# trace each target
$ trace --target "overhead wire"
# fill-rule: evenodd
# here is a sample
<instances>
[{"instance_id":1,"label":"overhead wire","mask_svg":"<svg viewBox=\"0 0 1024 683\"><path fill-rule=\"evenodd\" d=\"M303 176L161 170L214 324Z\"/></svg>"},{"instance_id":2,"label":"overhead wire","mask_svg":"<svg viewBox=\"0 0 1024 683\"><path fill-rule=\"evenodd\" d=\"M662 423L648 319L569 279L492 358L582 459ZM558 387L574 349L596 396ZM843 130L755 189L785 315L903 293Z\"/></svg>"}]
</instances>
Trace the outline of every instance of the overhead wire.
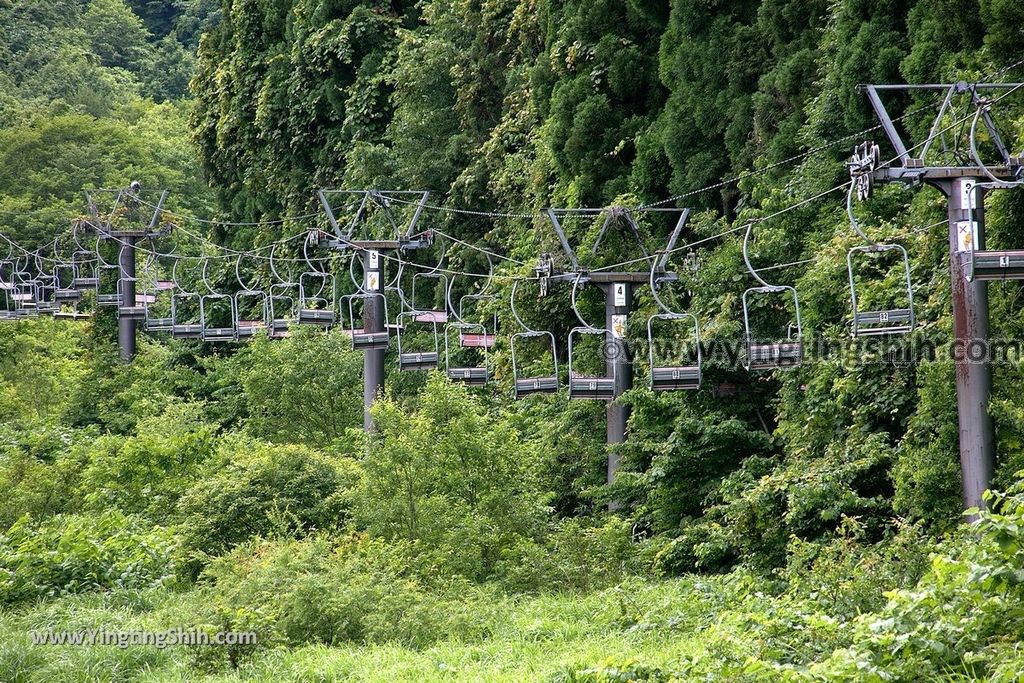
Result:
<instances>
[{"instance_id":1,"label":"overhead wire","mask_svg":"<svg viewBox=\"0 0 1024 683\"><path fill-rule=\"evenodd\" d=\"M301 233L249 250L236 250L218 244L198 234L176 225L177 230L202 243L224 251L224 255L189 255L164 253L136 245L136 249L154 257L203 260L241 258L268 259L260 253L296 240L305 235ZM712 236L677 246L667 253L679 252L745 229L750 225L761 223L798 208L848 186L848 181L765 216L756 218ZM426 208L491 217L535 217L539 214L473 211L433 205L422 205ZM523 266L525 262L488 250L437 230L432 231L450 240L495 258ZM313 218L320 214L313 214L256 222L238 222L197 220L202 223L247 226L276 224ZM858 133L848 136L774 164L773 167L807 156L877 129L882 126L875 126ZM38 249L32 252L1 233L0 238L27 256L55 264L67 263L62 260L43 256ZM686 196L715 189L736 180L728 179L722 182L662 201L637 207L637 211L658 206ZM592 271L607 271L649 260L644 257L592 269ZM910 151L926 144L963 121L955 121L907 150ZM279 262L292 262L327 261L330 257L278 258ZM1020 88L1023 84L1019 84L995 98L990 104L995 104ZM384 255L386 259L417 267L426 267L400 258ZM482 275L449 269L440 269L445 273L480 277ZM536 277L521 277L494 274L497 279L536 279ZM1000 74L1024 63L1023 59L1000 70ZM920 108L893 120L898 121L924 109ZM885 168L900 157L896 156L880 165ZM772 167L766 167L747 175L755 175ZM155 208L159 208L141 199L140 202ZM118 238L112 238L123 245L128 244ZM413 203L397 197L398 202ZM169 215L179 215L170 211L162 210Z\"/></svg>"}]
</instances>

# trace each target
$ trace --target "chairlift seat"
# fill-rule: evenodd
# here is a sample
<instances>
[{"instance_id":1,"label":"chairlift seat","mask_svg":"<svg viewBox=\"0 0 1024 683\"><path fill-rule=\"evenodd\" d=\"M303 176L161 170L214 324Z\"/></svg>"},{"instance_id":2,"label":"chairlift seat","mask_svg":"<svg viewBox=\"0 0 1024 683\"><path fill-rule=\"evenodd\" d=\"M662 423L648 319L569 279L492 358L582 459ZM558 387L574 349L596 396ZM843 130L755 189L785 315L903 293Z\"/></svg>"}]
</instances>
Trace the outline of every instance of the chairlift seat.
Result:
<instances>
[{"instance_id":1,"label":"chairlift seat","mask_svg":"<svg viewBox=\"0 0 1024 683\"><path fill-rule=\"evenodd\" d=\"M517 378L515 381L515 398L519 399L523 397L535 394L548 394L557 393L559 386L559 382L557 376L539 376L537 377L531 377Z\"/></svg>"},{"instance_id":2,"label":"chairlift seat","mask_svg":"<svg viewBox=\"0 0 1024 683\"><path fill-rule=\"evenodd\" d=\"M167 291L175 289L176 283L173 281L160 280L162 281L156 281L155 286L158 291Z\"/></svg>"},{"instance_id":3,"label":"chairlift seat","mask_svg":"<svg viewBox=\"0 0 1024 683\"><path fill-rule=\"evenodd\" d=\"M487 384L488 378L488 369L484 366L473 366L469 367L449 367L446 371L447 377L452 381L459 382L468 386L483 386Z\"/></svg>"},{"instance_id":4,"label":"chairlift seat","mask_svg":"<svg viewBox=\"0 0 1024 683\"><path fill-rule=\"evenodd\" d=\"M968 280L979 280L983 281L1000 280L1019 280L1024 279L1024 250L989 251L972 251L972 263L969 272Z\"/></svg>"},{"instance_id":5,"label":"chairlift seat","mask_svg":"<svg viewBox=\"0 0 1024 683\"><path fill-rule=\"evenodd\" d=\"M178 324L172 325L171 332L173 338L180 339L200 339L203 335L203 326L199 323L189 323L185 324Z\"/></svg>"},{"instance_id":6,"label":"chairlift seat","mask_svg":"<svg viewBox=\"0 0 1024 683\"><path fill-rule=\"evenodd\" d=\"M414 321L420 323L428 323L445 324L448 320L448 315L445 311L433 310L428 311L417 311L413 317Z\"/></svg>"},{"instance_id":7,"label":"chairlift seat","mask_svg":"<svg viewBox=\"0 0 1024 683\"><path fill-rule=\"evenodd\" d=\"M64 302L78 302L82 297L82 291L75 289L58 289L54 291L54 297L55 301Z\"/></svg>"},{"instance_id":8,"label":"chairlift seat","mask_svg":"<svg viewBox=\"0 0 1024 683\"><path fill-rule=\"evenodd\" d=\"M852 331L853 336L877 336L889 334L904 334L912 331L914 319L911 309L888 309L890 310L857 312L854 317Z\"/></svg>"},{"instance_id":9,"label":"chairlift seat","mask_svg":"<svg viewBox=\"0 0 1024 683\"><path fill-rule=\"evenodd\" d=\"M77 290L83 291L85 290L96 289L99 285L99 279L96 277L77 277L72 280L72 287Z\"/></svg>"},{"instance_id":10,"label":"chairlift seat","mask_svg":"<svg viewBox=\"0 0 1024 683\"><path fill-rule=\"evenodd\" d=\"M439 353L435 351L430 351L426 352L411 352L399 354L399 369L402 371L417 371L438 369L439 365Z\"/></svg>"},{"instance_id":11,"label":"chairlift seat","mask_svg":"<svg viewBox=\"0 0 1024 683\"><path fill-rule=\"evenodd\" d=\"M292 319L283 318L278 319L272 319L269 326L269 336L273 338L282 338L288 334L292 323Z\"/></svg>"},{"instance_id":12,"label":"chairlift seat","mask_svg":"<svg viewBox=\"0 0 1024 683\"><path fill-rule=\"evenodd\" d=\"M141 320L145 318L146 314L146 306L118 306L118 317L121 318L133 320Z\"/></svg>"},{"instance_id":13,"label":"chairlift seat","mask_svg":"<svg viewBox=\"0 0 1024 683\"><path fill-rule=\"evenodd\" d=\"M460 333L460 346L467 348L482 348L489 349L493 348L496 340L496 335L492 334L465 332Z\"/></svg>"},{"instance_id":14,"label":"chairlift seat","mask_svg":"<svg viewBox=\"0 0 1024 683\"><path fill-rule=\"evenodd\" d=\"M761 343L749 342L747 348L747 356L749 370L762 370L798 366L803 360L803 343L798 341L775 343Z\"/></svg>"},{"instance_id":15,"label":"chairlift seat","mask_svg":"<svg viewBox=\"0 0 1024 683\"><path fill-rule=\"evenodd\" d=\"M119 306L121 301L121 295L109 293L97 294L96 299L96 304L102 306Z\"/></svg>"},{"instance_id":16,"label":"chairlift seat","mask_svg":"<svg viewBox=\"0 0 1024 683\"><path fill-rule=\"evenodd\" d=\"M217 342L234 341L236 338L236 329L233 327L214 327L210 328L202 328L201 335L201 340L208 342Z\"/></svg>"},{"instance_id":17,"label":"chairlift seat","mask_svg":"<svg viewBox=\"0 0 1024 683\"><path fill-rule=\"evenodd\" d=\"M173 326L173 320L170 318L149 318L147 317L144 325L144 329L149 332L162 332L171 331Z\"/></svg>"},{"instance_id":18,"label":"chairlift seat","mask_svg":"<svg viewBox=\"0 0 1024 683\"><path fill-rule=\"evenodd\" d=\"M590 376L570 374L569 381L569 398L587 400L613 400L615 396L615 377L597 376Z\"/></svg>"},{"instance_id":19,"label":"chairlift seat","mask_svg":"<svg viewBox=\"0 0 1024 683\"><path fill-rule=\"evenodd\" d=\"M264 320L252 319L239 319L236 325L236 333L238 338L243 338L248 339L253 337L260 331L267 329L267 325Z\"/></svg>"},{"instance_id":20,"label":"chairlift seat","mask_svg":"<svg viewBox=\"0 0 1024 683\"><path fill-rule=\"evenodd\" d=\"M36 303L36 311L38 315L43 316L52 316L55 311L55 307L53 303L48 301L41 301Z\"/></svg>"},{"instance_id":21,"label":"chairlift seat","mask_svg":"<svg viewBox=\"0 0 1024 683\"><path fill-rule=\"evenodd\" d=\"M297 323L307 325L314 325L326 327L336 324L336 316L334 311L327 309L300 309L298 313Z\"/></svg>"},{"instance_id":22,"label":"chairlift seat","mask_svg":"<svg viewBox=\"0 0 1024 683\"><path fill-rule=\"evenodd\" d=\"M91 317L91 313L86 311L70 310L58 310L53 312L53 317L56 319L71 320L83 320Z\"/></svg>"},{"instance_id":23,"label":"chairlift seat","mask_svg":"<svg viewBox=\"0 0 1024 683\"><path fill-rule=\"evenodd\" d=\"M653 391L665 391L690 390L699 388L701 381L701 366L665 366L665 367L651 367L651 382L650 386Z\"/></svg>"},{"instance_id":24,"label":"chairlift seat","mask_svg":"<svg viewBox=\"0 0 1024 683\"><path fill-rule=\"evenodd\" d=\"M359 351L386 349L390 344L390 335L387 330L375 332L368 332L362 329L356 329L347 331L352 339L354 350L361 350Z\"/></svg>"}]
</instances>

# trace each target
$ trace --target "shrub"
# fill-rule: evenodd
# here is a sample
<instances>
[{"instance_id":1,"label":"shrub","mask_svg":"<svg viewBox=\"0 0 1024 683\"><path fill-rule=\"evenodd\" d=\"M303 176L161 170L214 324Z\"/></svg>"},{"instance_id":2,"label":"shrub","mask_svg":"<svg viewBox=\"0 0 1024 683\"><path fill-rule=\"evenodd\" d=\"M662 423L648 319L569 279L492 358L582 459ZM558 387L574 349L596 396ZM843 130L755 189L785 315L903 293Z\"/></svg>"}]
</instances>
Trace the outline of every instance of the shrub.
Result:
<instances>
[{"instance_id":1,"label":"shrub","mask_svg":"<svg viewBox=\"0 0 1024 683\"><path fill-rule=\"evenodd\" d=\"M96 438L93 430L72 430L62 427L35 425L19 429L0 427L0 500L4 501L0 509L0 529L6 529L25 514L40 519L74 509L74 496L82 465L76 454L76 445Z\"/></svg>"},{"instance_id":2,"label":"shrub","mask_svg":"<svg viewBox=\"0 0 1024 683\"><path fill-rule=\"evenodd\" d=\"M59 515L37 524L27 517L22 518L0 537L0 604L12 605L39 598L70 594L115 587L138 588L164 583L174 574L173 554L176 547L172 534L166 529L147 525L143 520L114 510L97 515Z\"/></svg>"},{"instance_id":3,"label":"shrub","mask_svg":"<svg viewBox=\"0 0 1024 683\"><path fill-rule=\"evenodd\" d=\"M976 528L961 530L944 551L932 556L929 571L912 587L890 591L887 603L877 611L856 617L848 633L850 645L809 666L777 668L767 680L816 681L860 681L981 680L1003 681L1018 680L1021 662L1017 647L1024 631L1024 486L1019 485L1007 495L991 495L993 511L985 513Z\"/></svg>"},{"instance_id":4,"label":"shrub","mask_svg":"<svg viewBox=\"0 0 1024 683\"><path fill-rule=\"evenodd\" d=\"M636 546L632 541L630 523L612 515L600 523L586 518L568 519L560 522L542 544L531 540L506 550L496 570L506 587L517 591L566 590L586 592L616 585L628 576L640 573L642 563Z\"/></svg>"},{"instance_id":5,"label":"shrub","mask_svg":"<svg viewBox=\"0 0 1024 683\"><path fill-rule=\"evenodd\" d=\"M196 476L198 467L213 453L214 427L202 421L203 404L171 404L162 414L141 420L136 427L137 434L129 437L106 435L95 440L86 451L87 463L81 477L80 494L88 508L100 510L115 507L129 513L140 513L151 519L163 523L168 519L180 497Z\"/></svg>"},{"instance_id":6,"label":"shrub","mask_svg":"<svg viewBox=\"0 0 1024 683\"><path fill-rule=\"evenodd\" d=\"M279 443L301 443L317 448L325 448L343 439L347 428L361 426L363 414L362 393L362 354L351 350L351 342L338 330L325 335L306 330L300 330L287 339L270 341L265 337L256 338L234 361L240 368L240 380L248 412L247 428L257 437Z\"/></svg>"},{"instance_id":7,"label":"shrub","mask_svg":"<svg viewBox=\"0 0 1024 683\"><path fill-rule=\"evenodd\" d=\"M373 643L396 642L419 648L448 637L463 639L483 636L483 624L491 612L483 606L491 602L470 600L481 592L458 584L443 590L429 590L415 574L407 544L387 542L356 533L336 540L321 534L303 540L253 541L212 562L203 574L209 612L203 618L227 630L255 630L261 645L319 643Z\"/></svg>"},{"instance_id":8,"label":"shrub","mask_svg":"<svg viewBox=\"0 0 1024 683\"><path fill-rule=\"evenodd\" d=\"M477 399L436 372L430 377L417 409L412 412L392 400L378 401L373 410L377 431L370 440L356 510L356 519L375 535L412 542L423 563L443 572L482 581L491 576L504 551L526 540L542 536L549 509L536 477L538 454L532 444L522 441L505 416L495 416Z\"/></svg>"},{"instance_id":9,"label":"shrub","mask_svg":"<svg viewBox=\"0 0 1024 683\"><path fill-rule=\"evenodd\" d=\"M346 460L327 457L303 446L276 446L240 437L224 440L218 453L204 468L197 482L185 492L178 504L177 513L186 548L193 553L191 566L194 571L204 555L217 555L250 538L275 534L302 535L316 529L335 528L347 518L348 492L357 477L355 466Z\"/></svg>"}]
</instances>

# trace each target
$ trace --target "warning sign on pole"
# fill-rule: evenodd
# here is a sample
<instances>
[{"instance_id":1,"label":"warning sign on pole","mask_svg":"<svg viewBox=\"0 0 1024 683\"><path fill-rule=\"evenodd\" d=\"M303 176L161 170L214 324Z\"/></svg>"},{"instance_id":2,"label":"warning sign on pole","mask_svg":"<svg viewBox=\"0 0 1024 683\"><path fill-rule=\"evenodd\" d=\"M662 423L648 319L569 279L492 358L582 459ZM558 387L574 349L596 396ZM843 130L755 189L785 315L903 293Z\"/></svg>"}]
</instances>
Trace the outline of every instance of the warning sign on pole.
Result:
<instances>
[{"instance_id":1,"label":"warning sign on pole","mask_svg":"<svg viewBox=\"0 0 1024 683\"><path fill-rule=\"evenodd\" d=\"M975 250L977 248L978 232L978 223L975 221L959 221L957 224L957 237L958 251L962 252Z\"/></svg>"},{"instance_id":2,"label":"warning sign on pole","mask_svg":"<svg viewBox=\"0 0 1024 683\"><path fill-rule=\"evenodd\" d=\"M625 337L626 333L627 315L612 315L612 328L611 330L614 338L621 339Z\"/></svg>"}]
</instances>

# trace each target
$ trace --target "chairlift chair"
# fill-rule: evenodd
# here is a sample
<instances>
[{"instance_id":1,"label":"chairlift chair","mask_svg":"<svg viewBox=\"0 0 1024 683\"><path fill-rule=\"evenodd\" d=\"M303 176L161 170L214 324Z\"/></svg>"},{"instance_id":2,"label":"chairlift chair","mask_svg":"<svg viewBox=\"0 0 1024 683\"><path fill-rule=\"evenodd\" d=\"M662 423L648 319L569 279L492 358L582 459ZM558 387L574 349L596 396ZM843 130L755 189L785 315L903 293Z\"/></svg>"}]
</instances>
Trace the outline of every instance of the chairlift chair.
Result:
<instances>
[{"instance_id":1,"label":"chairlift chair","mask_svg":"<svg viewBox=\"0 0 1024 683\"><path fill-rule=\"evenodd\" d=\"M439 368L439 339L436 319L428 317L421 317L422 311L411 310L401 312L396 319L396 337L398 348L399 370L404 371L413 371L434 370ZM403 335L408 336L412 325L430 325L433 339L433 349L410 351L407 345L403 345Z\"/></svg>"},{"instance_id":2,"label":"chairlift chair","mask_svg":"<svg viewBox=\"0 0 1024 683\"><path fill-rule=\"evenodd\" d=\"M145 320L146 312L153 295L135 290L134 297L130 299L127 293L130 284L138 285L139 281L136 277L127 278L121 277L118 282L118 307L117 311L118 317L131 320Z\"/></svg>"},{"instance_id":3,"label":"chairlift chair","mask_svg":"<svg viewBox=\"0 0 1024 683\"><path fill-rule=\"evenodd\" d=\"M1006 189L1024 186L1024 160L1020 155L1012 156L999 136L990 118L991 100L976 97L976 109L970 130L970 151L975 164L990 181L980 186ZM1024 280L1024 250L1000 250L978 249L973 241L973 229L968 237L965 273L966 281L973 281ZM1010 168L1016 168L1016 179L999 179L980 156L977 133L979 121L983 121L1004 165ZM968 229L974 223L970 217ZM975 192L973 187L968 192Z\"/></svg>"},{"instance_id":4,"label":"chairlift chair","mask_svg":"<svg viewBox=\"0 0 1024 683\"><path fill-rule=\"evenodd\" d=\"M687 313L679 313L672 310L662 301L658 294L660 283L655 274L659 261L654 258L650 275L650 285L652 294L660 311L648 318L647 328L648 355L650 375L650 387L652 391L666 391L691 390L699 388L701 381L701 350L699 322L695 315ZM677 326L686 322L688 327L692 326L692 331L696 353L696 363L668 364L656 360L654 321L665 321Z\"/></svg>"},{"instance_id":5,"label":"chairlift chair","mask_svg":"<svg viewBox=\"0 0 1024 683\"><path fill-rule=\"evenodd\" d=\"M273 339L280 339L288 336L293 325L297 324L297 297L293 294L297 286L290 283L277 283L270 286L268 300L268 307L269 323L268 336Z\"/></svg>"},{"instance_id":6,"label":"chairlift chair","mask_svg":"<svg viewBox=\"0 0 1024 683\"><path fill-rule=\"evenodd\" d=\"M316 231L309 233L303 245L303 255L309 269L298 277L298 289L299 295L297 317L298 324L329 328L337 323L336 307L337 303L337 283L334 275L328 271L318 268L309 254L309 247L312 241L316 239Z\"/></svg>"},{"instance_id":7,"label":"chairlift chair","mask_svg":"<svg viewBox=\"0 0 1024 683\"><path fill-rule=\"evenodd\" d=\"M15 305L15 318L29 318L38 317L39 313L37 309L37 282L33 280L31 274L24 271L15 271L16 282L11 291L10 296Z\"/></svg>"},{"instance_id":8,"label":"chairlift chair","mask_svg":"<svg viewBox=\"0 0 1024 683\"><path fill-rule=\"evenodd\" d=\"M97 264L96 270L97 280L96 305L107 307L115 307L120 305L120 269L118 265L106 264Z\"/></svg>"},{"instance_id":9,"label":"chairlift chair","mask_svg":"<svg viewBox=\"0 0 1024 683\"><path fill-rule=\"evenodd\" d=\"M323 271L313 270L301 274L299 278L299 294L297 324L330 327L336 324L337 318L333 301L335 286L334 275Z\"/></svg>"},{"instance_id":10,"label":"chairlift chair","mask_svg":"<svg viewBox=\"0 0 1024 683\"><path fill-rule=\"evenodd\" d=\"M78 251L73 256L73 263L76 269L75 276L71 284L73 288L83 292L93 290L97 290L99 286L99 280L96 270L96 260L92 252L86 251Z\"/></svg>"},{"instance_id":11,"label":"chairlift chair","mask_svg":"<svg viewBox=\"0 0 1024 683\"><path fill-rule=\"evenodd\" d=\"M4 287L0 287L0 322L5 321L17 320L16 304L11 297L12 292L12 288Z\"/></svg>"},{"instance_id":12,"label":"chairlift chair","mask_svg":"<svg viewBox=\"0 0 1024 683\"><path fill-rule=\"evenodd\" d=\"M58 287L56 273L46 270L46 259L38 249L34 256L36 267L35 279L37 286L35 290L36 296L36 310L41 315L52 316L53 312L59 308L55 299L55 292Z\"/></svg>"},{"instance_id":13,"label":"chairlift chair","mask_svg":"<svg viewBox=\"0 0 1024 683\"><path fill-rule=\"evenodd\" d=\"M174 324L173 315L170 314L170 308L165 309L169 315L161 316L156 314L159 301L161 295L167 295L169 303L173 296L176 286L175 282L171 280L156 280L154 284L153 298L152 305L147 305L144 323L144 329L148 332L168 332L172 330Z\"/></svg>"},{"instance_id":14,"label":"chairlift chair","mask_svg":"<svg viewBox=\"0 0 1024 683\"><path fill-rule=\"evenodd\" d=\"M907 250L899 244L882 244L872 241L862 230L853 210L854 193L862 200L868 198L871 192L870 174L877 164L878 146L865 144L857 147L850 162L851 182L847 194L846 210L852 229L868 244L852 247L847 254L847 264L852 306L851 333L852 337L903 334L913 331L915 324L913 309L913 296L910 264ZM857 256L862 254L869 258L880 258L887 253L897 253L900 258L904 288L900 298L906 302L906 306L893 308L865 311L859 310L859 300L854 263Z\"/></svg>"},{"instance_id":15,"label":"chairlift chair","mask_svg":"<svg viewBox=\"0 0 1024 683\"><path fill-rule=\"evenodd\" d=\"M359 259L351 258L349 265L349 277L355 287L355 292L342 297L347 311L347 327L343 324L344 333L351 338L354 350L365 351L386 349L390 344L389 321L387 300L383 291L375 291L370 288L380 289L380 282L370 283L365 275L357 275L356 264ZM380 300L383 319L380 331L366 329L366 305ZM361 313L357 315L357 305L361 308Z\"/></svg>"},{"instance_id":16,"label":"chairlift chair","mask_svg":"<svg viewBox=\"0 0 1024 683\"><path fill-rule=\"evenodd\" d=\"M234 341L237 337L235 323L237 316L232 296L220 293L201 294L199 300L201 328L201 340L207 342L219 342ZM223 311L226 304L227 312Z\"/></svg>"},{"instance_id":17,"label":"chairlift chair","mask_svg":"<svg viewBox=\"0 0 1024 683\"><path fill-rule=\"evenodd\" d=\"M742 301L746 340L747 362L746 366L748 370L765 370L792 367L802 364L803 358L803 345L798 296L795 288L788 286L767 285L748 289L743 294ZM753 294L767 294L772 295L788 292L792 295L792 301L796 316L796 322L787 325L786 341L761 341L756 339L750 321L750 306L749 297Z\"/></svg>"},{"instance_id":18,"label":"chairlift chair","mask_svg":"<svg viewBox=\"0 0 1024 683\"><path fill-rule=\"evenodd\" d=\"M496 342L497 315L491 317L491 327L489 332L485 324L481 323L482 331L469 328L461 328L459 336L459 345L465 348L475 348L489 350L493 348ZM495 299L494 295L482 292L474 294L468 294L461 297L458 309L458 317L460 321L465 321L465 303L470 302L491 301Z\"/></svg>"},{"instance_id":19,"label":"chairlift chair","mask_svg":"<svg viewBox=\"0 0 1024 683\"><path fill-rule=\"evenodd\" d=\"M235 331L237 338L241 340L249 339L264 331L269 331L269 298L266 292L255 290L247 289L235 293L233 302Z\"/></svg>"},{"instance_id":20,"label":"chairlift chair","mask_svg":"<svg viewBox=\"0 0 1024 683\"><path fill-rule=\"evenodd\" d=\"M269 297L267 293L252 286L243 279L241 272L241 263L244 256L240 253L235 263L235 275L241 289L234 294L233 299L234 323L236 339L247 340L264 331L269 331L270 315Z\"/></svg>"},{"instance_id":21,"label":"chairlift chair","mask_svg":"<svg viewBox=\"0 0 1024 683\"><path fill-rule=\"evenodd\" d=\"M15 288L15 279L14 275L15 265L14 261L8 259L4 260L0 260L0 321L13 320L17 318L16 309L16 305L11 296ZM8 257L13 253L13 249L9 244L9 252Z\"/></svg>"},{"instance_id":22,"label":"chairlift chair","mask_svg":"<svg viewBox=\"0 0 1024 683\"><path fill-rule=\"evenodd\" d=\"M359 351L377 350L389 348L390 343L390 335L387 323L388 317L386 296L381 292L370 292L360 291L343 297L347 302L349 328L345 329L352 341L353 349ZM357 302L361 302L364 309L366 304L374 300L380 300L382 305L385 324L383 330L379 331L366 330L362 322L357 322L356 306Z\"/></svg>"},{"instance_id":23,"label":"chairlift chair","mask_svg":"<svg viewBox=\"0 0 1024 683\"><path fill-rule=\"evenodd\" d=\"M54 272L56 288L54 292L54 300L59 305L69 305L77 302L82 299L82 291L78 289L74 288L73 284L76 278L77 268L76 264L72 263L60 263L55 265Z\"/></svg>"},{"instance_id":24,"label":"chairlift chair","mask_svg":"<svg viewBox=\"0 0 1024 683\"><path fill-rule=\"evenodd\" d=\"M53 295L55 307L53 313L54 319L71 320L79 320L91 317L91 313L79 309L83 296L83 292L73 286L77 271L77 264L71 262L57 264L54 269L55 283L56 288Z\"/></svg>"},{"instance_id":25,"label":"chairlift chair","mask_svg":"<svg viewBox=\"0 0 1024 683\"><path fill-rule=\"evenodd\" d=\"M271 273L278 281L271 284L268 290L268 319L269 323L268 336L272 339L280 339L288 336L293 325L298 323L298 310L297 306L299 290L299 283L291 279L291 275L284 276L278 271L275 256L279 244L274 244L269 253L269 265Z\"/></svg>"},{"instance_id":26,"label":"chairlift chair","mask_svg":"<svg viewBox=\"0 0 1024 683\"><path fill-rule=\"evenodd\" d=\"M428 279L437 280L446 293L450 285L449 277L444 273L431 271L429 272L419 272L414 274L412 278L412 287L410 295L411 303L415 311L415 322L422 323L446 324L449 318L448 311L430 308L418 308L416 300L416 284L418 279Z\"/></svg>"},{"instance_id":27,"label":"chairlift chair","mask_svg":"<svg viewBox=\"0 0 1024 683\"><path fill-rule=\"evenodd\" d=\"M172 268L172 279L176 285L171 297L171 334L174 339L198 339L202 337L203 327L199 309L200 295L196 292L186 290L182 284L182 280L178 274L178 267L182 260L179 258L174 261ZM189 315L190 308L193 313Z\"/></svg>"},{"instance_id":28,"label":"chairlift chair","mask_svg":"<svg viewBox=\"0 0 1024 683\"><path fill-rule=\"evenodd\" d=\"M235 300L231 295L217 292L209 279L208 269L210 258L202 258L201 281L207 292L199 295L199 303L201 330L201 339L205 342L218 342L233 341L237 338L236 327L237 313L235 309Z\"/></svg>"},{"instance_id":29,"label":"chairlift chair","mask_svg":"<svg viewBox=\"0 0 1024 683\"><path fill-rule=\"evenodd\" d=\"M614 375L583 374L576 371L579 364L575 362L577 353L575 340L587 337L601 337L602 349L606 349L614 342L611 330L592 326L583 317L578 309L577 294L583 275L579 273L574 281L571 298L572 307L581 325L570 330L568 337L568 394L570 399L614 401L616 379Z\"/></svg>"},{"instance_id":30,"label":"chairlift chair","mask_svg":"<svg viewBox=\"0 0 1024 683\"><path fill-rule=\"evenodd\" d=\"M560 388L556 342L553 332L533 329L525 323L519 314L515 302L515 297L520 280L516 280L513 285L510 300L510 306L512 314L518 325L522 328L520 332L512 334L509 339L514 385L514 397L518 399L537 394L549 394L556 393ZM517 341L525 340L542 339L547 340L547 345L550 350L552 374L527 374L524 369L521 349L517 351Z\"/></svg>"},{"instance_id":31,"label":"chairlift chair","mask_svg":"<svg viewBox=\"0 0 1024 683\"><path fill-rule=\"evenodd\" d=\"M469 301L493 300L494 296L483 293L463 295L460 299L455 321L450 322L444 327L445 357L445 375L452 381L459 382L469 386L485 386L489 380L488 362L488 350L493 346L495 335L491 334L483 323L468 322L465 317L466 313L465 304ZM472 352L468 350L473 350L480 355L477 363L468 363L462 359ZM446 294L446 303L451 310L451 288L454 282L454 277L449 282Z\"/></svg>"},{"instance_id":32,"label":"chairlift chair","mask_svg":"<svg viewBox=\"0 0 1024 683\"><path fill-rule=\"evenodd\" d=\"M904 334L913 331L915 324L913 309L912 288L909 259L905 248L897 244L875 244L853 247L848 251L847 260L852 307L852 317L851 332L852 336L877 336L893 334ZM888 252L895 252L900 254L905 283L907 307L868 311L860 311L858 307L858 293L855 275L854 258L856 254L882 254Z\"/></svg>"},{"instance_id":33,"label":"chairlift chair","mask_svg":"<svg viewBox=\"0 0 1024 683\"><path fill-rule=\"evenodd\" d=\"M199 313L200 296L196 293L181 291L177 291L172 294L171 305L171 334L174 339L201 339L203 334L203 326L201 317ZM194 308L195 313L187 319L186 314L190 302Z\"/></svg>"},{"instance_id":34,"label":"chairlift chair","mask_svg":"<svg viewBox=\"0 0 1024 683\"><path fill-rule=\"evenodd\" d=\"M793 367L802 364L804 353L799 300L795 287L770 284L762 279L751 263L749 256L749 242L752 234L753 222L749 222L743 242L743 257L748 270L761 286L747 289L742 296L742 302L746 349L746 369L751 370L764 370ZM792 297L792 305L795 316L795 323L788 324L785 341L764 341L757 339L750 321L750 295L764 295L775 296L780 294Z\"/></svg>"}]
</instances>

